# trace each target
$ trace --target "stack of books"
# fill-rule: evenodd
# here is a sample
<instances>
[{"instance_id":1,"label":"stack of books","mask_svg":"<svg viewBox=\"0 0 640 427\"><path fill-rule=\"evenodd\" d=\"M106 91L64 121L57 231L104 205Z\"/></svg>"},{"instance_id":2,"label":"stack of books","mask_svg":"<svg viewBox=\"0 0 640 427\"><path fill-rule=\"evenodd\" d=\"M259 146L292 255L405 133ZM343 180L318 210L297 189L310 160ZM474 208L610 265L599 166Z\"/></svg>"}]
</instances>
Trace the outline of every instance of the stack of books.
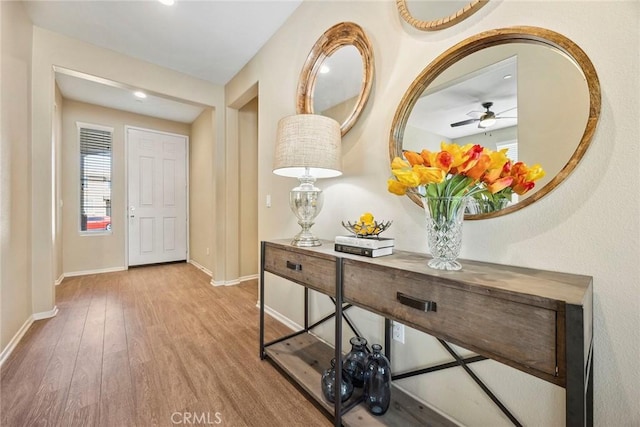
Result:
<instances>
[{"instance_id":1,"label":"stack of books","mask_svg":"<svg viewBox=\"0 0 640 427\"><path fill-rule=\"evenodd\" d=\"M373 238L349 236L336 236L335 241L335 251L357 255L372 257L378 257L393 254L394 238Z\"/></svg>"}]
</instances>

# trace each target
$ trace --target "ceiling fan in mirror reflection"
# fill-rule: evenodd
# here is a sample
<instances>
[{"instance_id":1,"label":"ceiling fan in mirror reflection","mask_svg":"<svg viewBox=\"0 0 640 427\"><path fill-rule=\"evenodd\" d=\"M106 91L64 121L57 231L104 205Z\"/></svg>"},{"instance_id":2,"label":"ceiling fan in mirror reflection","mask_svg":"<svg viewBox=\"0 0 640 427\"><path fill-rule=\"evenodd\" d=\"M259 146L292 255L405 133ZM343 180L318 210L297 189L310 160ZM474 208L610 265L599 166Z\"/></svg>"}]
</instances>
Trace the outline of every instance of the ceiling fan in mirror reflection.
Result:
<instances>
[{"instance_id":1,"label":"ceiling fan in mirror reflection","mask_svg":"<svg viewBox=\"0 0 640 427\"><path fill-rule=\"evenodd\" d=\"M452 127L457 127L472 124L478 122L478 128L488 128L496 124L498 119L517 119L517 114L513 113L518 108L515 107L505 110L499 113L495 113L489 109L493 106L493 102L484 102L481 107L485 108L485 112L479 111L473 111L468 113L469 116L478 115L478 117L449 124ZM508 112L513 112L511 116L504 116L502 115Z\"/></svg>"}]
</instances>

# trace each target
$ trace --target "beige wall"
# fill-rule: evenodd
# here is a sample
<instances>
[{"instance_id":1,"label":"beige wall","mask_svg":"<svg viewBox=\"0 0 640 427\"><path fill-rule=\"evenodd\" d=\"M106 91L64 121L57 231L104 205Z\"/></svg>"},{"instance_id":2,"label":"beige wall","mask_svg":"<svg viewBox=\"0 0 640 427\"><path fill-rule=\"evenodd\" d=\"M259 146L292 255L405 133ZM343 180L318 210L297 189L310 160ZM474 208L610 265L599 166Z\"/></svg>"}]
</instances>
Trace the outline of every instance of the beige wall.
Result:
<instances>
[{"instance_id":1,"label":"beige wall","mask_svg":"<svg viewBox=\"0 0 640 427\"><path fill-rule=\"evenodd\" d=\"M239 192L238 196L239 206L239 279L248 278L257 276L259 269L258 210L259 201L257 196L258 174L258 99L255 98L239 110L238 118L239 142Z\"/></svg>"},{"instance_id":2,"label":"beige wall","mask_svg":"<svg viewBox=\"0 0 640 427\"><path fill-rule=\"evenodd\" d=\"M125 167L125 125L189 136L190 125L131 113L71 100L63 99L62 146L62 191L63 207L62 211L63 225L63 268L66 275L80 272L121 269L128 265L125 258L126 196ZM79 147L76 122L100 125L113 128L112 169L112 232L95 235L80 234L79 195Z\"/></svg>"},{"instance_id":3,"label":"beige wall","mask_svg":"<svg viewBox=\"0 0 640 427\"><path fill-rule=\"evenodd\" d=\"M215 243L213 239L213 232L216 219L215 212L213 208L214 202L214 172L212 166L215 154L215 112L211 109L207 109L191 124L191 135L189 149L190 166L189 171L189 189L190 219L189 241L190 249L188 257L210 272L215 269L214 260L217 255Z\"/></svg>"},{"instance_id":4,"label":"beige wall","mask_svg":"<svg viewBox=\"0 0 640 427\"><path fill-rule=\"evenodd\" d=\"M62 225L62 133L62 119L63 99L57 83L55 86L55 98L52 123L53 129L52 133L54 140L53 144L54 148L53 156L55 159L55 169L53 173L55 177L54 200L54 210L53 210L55 229L53 245L54 261L54 278L56 278L56 283L60 283L64 276L63 260Z\"/></svg>"},{"instance_id":5,"label":"beige wall","mask_svg":"<svg viewBox=\"0 0 640 427\"><path fill-rule=\"evenodd\" d=\"M0 248L1 252L0 273L0 351L4 351L11 340L33 313L31 293L30 232L30 196L31 192L30 167L30 99L32 26L20 2L4 2L0 3L1 32L0 81L1 102L0 131Z\"/></svg>"},{"instance_id":6,"label":"beige wall","mask_svg":"<svg viewBox=\"0 0 640 427\"><path fill-rule=\"evenodd\" d=\"M139 60L66 37L34 26L33 34L32 101L32 141L31 178L34 183L53 182L51 158L52 107L54 98L54 65L101 77L153 92L210 106L221 112L216 115L216 120L223 124L224 116L224 88ZM31 250L32 266L31 272L33 303L35 312L51 310L54 304L54 287L55 275L53 242L42 237L52 235L52 189L45 185L35 185L31 200L32 240ZM216 164L211 165L214 171L214 193L224 190L225 183L224 146L224 126L216 126ZM223 212L220 216L213 238L219 248L220 253L224 252L226 242L218 237L219 229L224 230L226 218ZM213 275L224 275L224 259L215 258Z\"/></svg>"},{"instance_id":7,"label":"beige wall","mask_svg":"<svg viewBox=\"0 0 640 427\"><path fill-rule=\"evenodd\" d=\"M396 238L397 248L426 253L423 212L407 198L394 196L385 191L389 174L388 137L394 113L407 88L429 62L454 44L485 30L517 25L541 26L558 32L575 41L594 62L602 87L602 116L591 147L567 181L541 200L521 211L499 218L465 223L462 257L594 276L595 368L595 425L635 425L639 424L640 375L636 365L640 351L640 235L639 150L639 92L640 11L638 2L584 2L492 1L461 24L436 32L420 32L402 22L392 1L343 2L303 2L286 24L226 87L227 99L235 99L259 81L259 201L271 193L273 204L270 209L259 203L259 239L291 238L299 229L287 204L288 192L295 182L272 174L274 139L279 118L295 113L295 98L299 72L313 44L326 29L339 22L352 21L361 25L374 45L376 73L371 98L354 128L343 139L343 177L317 182L325 192L325 205L313 228L318 235L328 239L343 231L338 220L355 218L366 209L380 218L395 220L388 234ZM471 367L526 426L564 425L565 390L495 362L486 360ZM401 385L464 424L474 426L509 426L509 422L459 368L401 381ZM449 359L436 342L423 334L408 329L404 345L394 343L394 370L405 370ZM290 319L302 324L301 288L267 274L267 304ZM383 328L380 318L359 311L352 317L371 341L381 340ZM319 298L314 300L313 312L332 309ZM331 326L319 332L331 340Z\"/></svg>"}]
</instances>

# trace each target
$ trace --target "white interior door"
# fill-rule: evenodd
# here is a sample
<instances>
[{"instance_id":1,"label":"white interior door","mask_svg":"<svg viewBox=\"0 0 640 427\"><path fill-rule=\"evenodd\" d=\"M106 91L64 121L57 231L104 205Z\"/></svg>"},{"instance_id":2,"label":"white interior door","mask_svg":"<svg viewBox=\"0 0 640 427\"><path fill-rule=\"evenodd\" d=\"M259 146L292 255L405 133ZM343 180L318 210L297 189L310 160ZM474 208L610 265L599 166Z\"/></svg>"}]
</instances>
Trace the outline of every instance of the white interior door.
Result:
<instances>
[{"instance_id":1,"label":"white interior door","mask_svg":"<svg viewBox=\"0 0 640 427\"><path fill-rule=\"evenodd\" d=\"M128 262L130 266L183 260L187 259L186 170L186 155L187 137L150 131L128 128L127 132L128 160Z\"/></svg>"}]
</instances>

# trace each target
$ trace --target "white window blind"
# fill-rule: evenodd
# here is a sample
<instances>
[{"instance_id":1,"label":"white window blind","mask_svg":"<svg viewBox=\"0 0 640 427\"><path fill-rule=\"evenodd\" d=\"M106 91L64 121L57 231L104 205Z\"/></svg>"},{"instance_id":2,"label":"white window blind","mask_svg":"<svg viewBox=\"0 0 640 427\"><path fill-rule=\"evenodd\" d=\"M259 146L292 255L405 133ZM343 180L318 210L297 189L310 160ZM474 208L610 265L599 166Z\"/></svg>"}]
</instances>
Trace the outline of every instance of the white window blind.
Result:
<instances>
[{"instance_id":1,"label":"white window blind","mask_svg":"<svg viewBox=\"0 0 640 427\"><path fill-rule=\"evenodd\" d=\"M111 200L112 130L96 126L79 124L80 160L80 231L87 232L107 231L111 229Z\"/></svg>"}]
</instances>

